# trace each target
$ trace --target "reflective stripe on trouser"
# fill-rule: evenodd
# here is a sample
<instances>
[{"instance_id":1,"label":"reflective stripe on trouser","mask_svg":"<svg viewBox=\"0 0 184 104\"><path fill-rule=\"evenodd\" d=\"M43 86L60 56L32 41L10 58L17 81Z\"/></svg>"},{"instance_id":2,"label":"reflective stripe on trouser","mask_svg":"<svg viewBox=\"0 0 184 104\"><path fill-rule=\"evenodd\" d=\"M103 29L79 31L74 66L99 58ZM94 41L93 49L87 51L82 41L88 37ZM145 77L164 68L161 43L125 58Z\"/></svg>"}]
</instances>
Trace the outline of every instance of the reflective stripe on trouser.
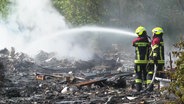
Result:
<instances>
[{"instance_id":1,"label":"reflective stripe on trouser","mask_svg":"<svg viewBox=\"0 0 184 104\"><path fill-rule=\"evenodd\" d=\"M147 84L150 84L152 80L153 75L153 71L149 71L147 75Z\"/></svg>"},{"instance_id":2,"label":"reflective stripe on trouser","mask_svg":"<svg viewBox=\"0 0 184 104\"><path fill-rule=\"evenodd\" d=\"M140 79L135 79L135 83L142 83L142 80Z\"/></svg>"}]
</instances>

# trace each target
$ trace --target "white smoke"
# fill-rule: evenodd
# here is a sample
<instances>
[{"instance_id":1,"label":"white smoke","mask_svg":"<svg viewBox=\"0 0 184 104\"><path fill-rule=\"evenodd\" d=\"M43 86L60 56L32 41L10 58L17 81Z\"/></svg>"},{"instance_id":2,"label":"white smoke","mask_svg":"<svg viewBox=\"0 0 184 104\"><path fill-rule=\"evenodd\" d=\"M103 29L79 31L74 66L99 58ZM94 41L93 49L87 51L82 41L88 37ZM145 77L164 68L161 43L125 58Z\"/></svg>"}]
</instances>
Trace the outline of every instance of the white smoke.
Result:
<instances>
[{"instance_id":1,"label":"white smoke","mask_svg":"<svg viewBox=\"0 0 184 104\"><path fill-rule=\"evenodd\" d=\"M61 15L53 8L50 0L11 0L12 4L11 12L9 18L5 21L1 21L0 28L1 37L0 39L1 43L0 48L5 48L15 47L15 49L19 51L24 52L32 56L36 54L41 50L48 52L55 52L61 57L74 57L78 59L87 59L93 56L89 50L91 50L84 47L82 48L77 45L74 44L76 43L72 43L75 37L71 35L67 36L69 34L62 34L62 31L68 29L67 25L66 25L64 17ZM55 35L57 33L61 33L62 36L50 39L48 37Z\"/></svg>"},{"instance_id":2,"label":"white smoke","mask_svg":"<svg viewBox=\"0 0 184 104\"><path fill-rule=\"evenodd\" d=\"M88 36L84 38L78 38L78 36L81 36L81 32L86 32L84 33L88 35L93 31L99 32L100 31L109 32L119 34L126 34L132 36L136 36L133 33L122 30L94 27L84 27L73 29L69 29L66 23L65 22L65 18L56 11L52 6L51 0L11 0L12 4L11 7L11 12L7 20L8 21L1 21L0 26L0 30L1 36L0 40L1 44L0 43L0 48L7 48L9 49L14 46L17 51L26 53L31 56L35 55L41 50L48 52L53 52L57 53L57 57L63 58L73 57L76 59L88 60L88 59L92 58L93 54L93 46L95 38L93 37L92 39Z\"/></svg>"}]
</instances>

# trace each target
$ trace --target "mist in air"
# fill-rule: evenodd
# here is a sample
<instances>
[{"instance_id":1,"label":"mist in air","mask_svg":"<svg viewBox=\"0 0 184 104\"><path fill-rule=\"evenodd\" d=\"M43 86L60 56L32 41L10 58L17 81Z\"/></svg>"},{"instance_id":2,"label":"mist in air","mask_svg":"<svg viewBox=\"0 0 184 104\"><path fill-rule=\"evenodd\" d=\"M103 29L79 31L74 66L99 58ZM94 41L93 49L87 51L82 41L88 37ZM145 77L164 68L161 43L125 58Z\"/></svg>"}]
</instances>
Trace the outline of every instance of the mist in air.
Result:
<instances>
[{"instance_id":1,"label":"mist in air","mask_svg":"<svg viewBox=\"0 0 184 104\"><path fill-rule=\"evenodd\" d=\"M69 29L69 28L65 22L65 18L61 15L52 7L51 2L50 0L35 0L34 2L30 0L12 0L11 11L10 15L6 21L1 21L0 26L1 37L0 39L1 43L0 48L6 48L10 49L10 47L15 47L16 51L21 52L23 52L31 56L34 56L42 50L48 52L55 52L57 56L58 57L62 58L73 57L77 59L87 60L93 57L94 49L95 38L92 36L84 36L85 38L80 39L78 35L79 35L83 36L82 32L85 31L86 33L84 34L92 34L93 31L100 32L104 31L107 32L111 33L115 32L117 34L126 34L130 36L135 36L135 34L126 31L122 31L114 29L99 28L93 27L83 27L76 29ZM82 43L80 42L83 41Z\"/></svg>"}]
</instances>

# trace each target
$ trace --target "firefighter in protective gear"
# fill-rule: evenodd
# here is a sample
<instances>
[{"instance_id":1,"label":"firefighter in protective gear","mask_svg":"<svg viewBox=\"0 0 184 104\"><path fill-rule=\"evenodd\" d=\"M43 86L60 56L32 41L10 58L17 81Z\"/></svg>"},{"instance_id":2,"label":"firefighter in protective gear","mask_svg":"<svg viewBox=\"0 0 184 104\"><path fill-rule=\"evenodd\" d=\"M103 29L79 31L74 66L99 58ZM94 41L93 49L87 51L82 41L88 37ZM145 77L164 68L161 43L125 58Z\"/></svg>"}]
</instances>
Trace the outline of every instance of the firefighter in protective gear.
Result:
<instances>
[{"instance_id":1,"label":"firefighter in protective gear","mask_svg":"<svg viewBox=\"0 0 184 104\"><path fill-rule=\"evenodd\" d=\"M146 84L146 78L147 72L146 67L148 60L149 52L149 48L150 44L145 27L141 26L139 26L135 31L135 32L138 36L138 37L134 39L132 43L135 48L135 53L134 68L135 76L136 74L135 85L136 89L138 92L142 90L143 86L142 88L143 83Z\"/></svg>"},{"instance_id":2,"label":"firefighter in protective gear","mask_svg":"<svg viewBox=\"0 0 184 104\"><path fill-rule=\"evenodd\" d=\"M164 63L165 65L164 56L164 47L163 34L164 32L162 28L160 27L155 27L155 29L154 27L152 31L153 35L151 45L151 50L149 58L150 58L149 63L150 61L150 65L147 77L147 84L150 84L153 76L154 70L154 63L157 67L157 71L163 71L164 69ZM156 76L163 78L164 78L164 74L162 73L157 73ZM153 91L153 83L149 89L149 91Z\"/></svg>"}]
</instances>

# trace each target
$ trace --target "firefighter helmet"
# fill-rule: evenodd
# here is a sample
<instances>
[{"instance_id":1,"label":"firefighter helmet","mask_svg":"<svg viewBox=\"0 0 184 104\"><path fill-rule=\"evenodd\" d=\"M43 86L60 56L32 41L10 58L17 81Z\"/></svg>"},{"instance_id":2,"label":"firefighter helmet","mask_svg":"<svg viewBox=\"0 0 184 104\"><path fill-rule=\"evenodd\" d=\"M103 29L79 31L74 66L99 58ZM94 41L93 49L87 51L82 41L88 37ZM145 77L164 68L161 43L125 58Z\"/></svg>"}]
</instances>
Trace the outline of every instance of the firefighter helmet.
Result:
<instances>
[{"instance_id":1,"label":"firefighter helmet","mask_svg":"<svg viewBox=\"0 0 184 104\"><path fill-rule=\"evenodd\" d=\"M144 31L146 31L145 27L141 26L139 26L135 31L135 33L139 36L141 36L142 35Z\"/></svg>"},{"instance_id":2,"label":"firefighter helmet","mask_svg":"<svg viewBox=\"0 0 184 104\"><path fill-rule=\"evenodd\" d=\"M160 27L156 27L152 29L152 33L154 33L156 35L161 35L159 34L164 33L162 28Z\"/></svg>"}]
</instances>

